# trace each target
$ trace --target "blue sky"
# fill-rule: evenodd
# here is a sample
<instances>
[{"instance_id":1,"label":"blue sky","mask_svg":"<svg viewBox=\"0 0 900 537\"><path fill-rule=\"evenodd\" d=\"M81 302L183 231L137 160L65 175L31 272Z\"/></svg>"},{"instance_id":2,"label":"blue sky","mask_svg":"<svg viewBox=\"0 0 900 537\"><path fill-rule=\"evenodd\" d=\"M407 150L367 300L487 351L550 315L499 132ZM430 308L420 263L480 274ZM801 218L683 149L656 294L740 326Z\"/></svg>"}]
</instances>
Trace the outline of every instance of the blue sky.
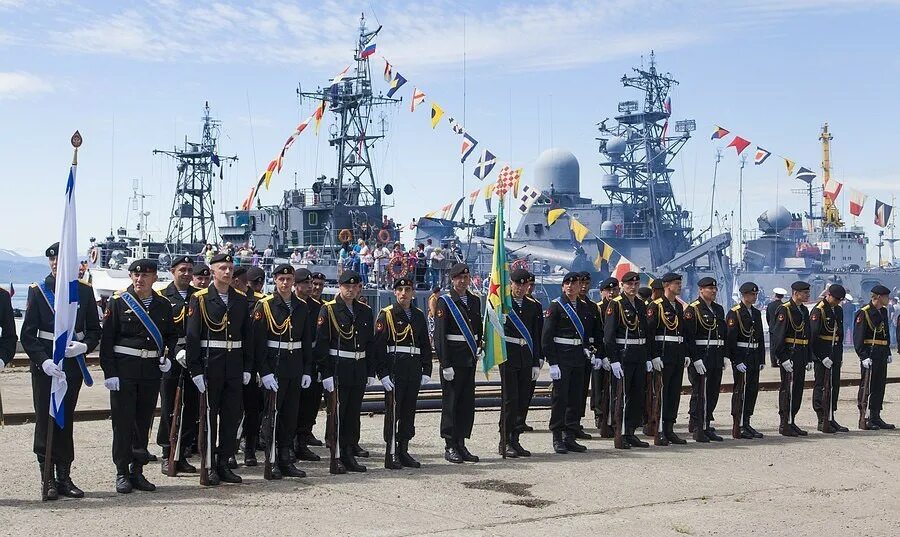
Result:
<instances>
[{"instance_id":1,"label":"blue sky","mask_svg":"<svg viewBox=\"0 0 900 537\"><path fill-rule=\"evenodd\" d=\"M298 107L295 90L323 84L349 63L361 11L371 25L384 24L372 70L380 74L384 54L408 80L402 105L385 111L389 138L376 147L376 173L396 188L391 215L403 223L477 188L472 159L463 171L459 163L459 139L443 124L435 131L430 130L427 105L412 115L407 106L414 85L465 124L469 132L502 160L525 167L525 182L539 152L554 145L571 151L580 159L582 194L603 201L594 123L614 114L617 101L635 97L618 79L655 49L659 66L681 82L672 95L675 119L694 118L699 128L677 161L673 184L680 202L693 211L696 229L709 225L709 191L717 143L708 139L714 123L818 172L821 158L818 131L826 120L834 134L833 163L836 179L871 196L860 222L872 232L874 197L889 201L899 188L896 155L900 61L895 50L900 1L794 0L743 2L697 1L419 2L220 2L164 0L127 2L71 2L64 0L0 0L0 157L4 195L0 200L0 247L38 254L59 235L61 195L71 155L69 136L78 128L86 139L79 156L78 201L80 236L102 236L125 221L132 180L142 180L154 229L165 231L175 177L172 162L151 153L154 148L168 148L199 135L199 119L205 100L223 123L222 152L239 156L215 194L219 210L237 205L298 122L312 111L311 102ZM765 166L745 168L744 229L755 227L755 216L778 201L796 212L806 206L805 198L789 192L803 183L786 177L774 155ZM303 187L317 174L334 173L334 157L325 138L328 116L320 138L304 132L285 159L285 169L261 199L274 204L296 176ZM720 164L716 203L719 213L737 212L738 160L731 149ZM375 77L375 89L387 90L380 77ZM839 200L846 214L846 195Z\"/></svg>"}]
</instances>

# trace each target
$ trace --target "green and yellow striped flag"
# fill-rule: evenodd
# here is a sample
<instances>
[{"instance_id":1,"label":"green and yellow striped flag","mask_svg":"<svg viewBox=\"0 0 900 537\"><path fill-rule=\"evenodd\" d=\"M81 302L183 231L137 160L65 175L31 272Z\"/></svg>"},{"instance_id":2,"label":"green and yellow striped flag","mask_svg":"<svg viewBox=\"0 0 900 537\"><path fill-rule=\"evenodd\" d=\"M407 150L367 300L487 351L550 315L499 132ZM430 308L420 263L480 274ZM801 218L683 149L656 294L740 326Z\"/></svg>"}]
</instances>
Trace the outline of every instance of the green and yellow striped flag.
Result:
<instances>
[{"instance_id":1,"label":"green and yellow striped flag","mask_svg":"<svg viewBox=\"0 0 900 537\"><path fill-rule=\"evenodd\" d=\"M504 326L507 315L511 308L511 298L508 287L509 275L504 242L504 202L501 196L495 226L493 258L488 292L484 325L484 347L483 370L486 375L494 366L505 362L507 358L504 334Z\"/></svg>"}]
</instances>

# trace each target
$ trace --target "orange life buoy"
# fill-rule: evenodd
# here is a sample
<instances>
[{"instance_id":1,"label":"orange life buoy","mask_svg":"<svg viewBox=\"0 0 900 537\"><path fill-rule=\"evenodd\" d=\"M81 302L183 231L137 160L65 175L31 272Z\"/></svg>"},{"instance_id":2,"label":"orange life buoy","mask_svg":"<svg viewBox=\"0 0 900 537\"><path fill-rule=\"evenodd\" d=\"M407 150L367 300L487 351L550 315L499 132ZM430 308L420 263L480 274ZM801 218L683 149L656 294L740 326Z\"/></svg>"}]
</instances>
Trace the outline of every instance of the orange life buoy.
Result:
<instances>
[{"instance_id":1,"label":"orange life buoy","mask_svg":"<svg viewBox=\"0 0 900 537\"><path fill-rule=\"evenodd\" d=\"M99 249L96 247L92 247L90 250L89 255L89 259L90 263L92 266L97 264L99 257Z\"/></svg>"},{"instance_id":2,"label":"orange life buoy","mask_svg":"<svg viewBox=\"0 0 900 537\"><path fill-rule=\"evenodd\" d=\"M380 242L384 243L388 242L391 238L390 233L385 229L381 229L378 233L378 238Z\"/></svg>"},{"instance_id":3,"label":"orange life buoy","mask_svg":"<svg viewBox=\"0 0 900 537\"><path fill-rule=\"evenodd\" d=\"M351 230L349 229L342 229L340 232L338 237L341 242L348 242L352 240L353 238L353 234Z\"/></svg>"}]
</instances>

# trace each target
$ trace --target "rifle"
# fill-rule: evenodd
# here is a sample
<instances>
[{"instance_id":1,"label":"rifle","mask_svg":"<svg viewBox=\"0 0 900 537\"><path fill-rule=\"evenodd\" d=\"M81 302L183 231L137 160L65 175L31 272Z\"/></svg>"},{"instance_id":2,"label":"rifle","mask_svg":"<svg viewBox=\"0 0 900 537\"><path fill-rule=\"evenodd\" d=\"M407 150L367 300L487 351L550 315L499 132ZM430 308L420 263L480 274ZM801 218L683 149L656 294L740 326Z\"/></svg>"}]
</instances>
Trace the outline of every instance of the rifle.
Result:
<instances>
[{"instance_id":1,"label":"rifle","mask_svg":"<svg viewBox=\"0 0 900 537\"><path fill-rule=\"evenodd\" d=\"M615 410L615 419L616 421L614 435L614 447L618 449L624 449L626 445L624 441L623 434L625 426L625 407L626 403L625 398L624 385L625 377L623 372L622 378L618 379L617 388Z\"/></svg>"},{"instance_id":2,"label":"rifle","mask_svg":"<svg viewBox=\"0 0 900 537\"><path fill-rule=\"evenodd\" d=\"M600 433L602 438L608 438L613 436L613 411L612 407L614 406L613 400L615 396L612 389L613 377L611 371L602 370L601 379L606 383L606 397L602 397L600 403L600 415L603 419L600 424Z\"/></svg>"},{"instance_id":3,"label":"rifle","mask_svg":"<svg viewBox=\"0 0 900 537\"><path fill-rule=\"evenodd\" d=\"M277 417L278 413L277 406L277 391L267 390L266 401L267 408L266 409L265 430L267 434L267 444L265 454L264 475L264 479L269 480L273 480L273 466L276 456L276 437Z\"/></svg>"},{"instance_id":4,"label":"rifle","mask_svg":"<svg viewBox=\"0 0 900 537\"><path fill-rule=\"evenodd\" d=\"M0 393L0 427L5 427L5 417L3 409L2 392L1 390Z\"/></svg>"},{"instance_id":5,"label":"rifle","mask_svg":"<svg viewBox=\"0 0 900 537\"><path fill-rule=\"evenodd\" d=\"M735 384L733 388L734 398L738 401L735 410L737 410L737 414L733 415L732 436L735 439L741 439L741 427L743 419L746 393L747 375L746 371L735 379Z\"/></svg>"},{"instance_id":6,"label":"rifle","mask_svg":"<svg viewBox=\"0 0 900 537\"><path fill-rule=\"evenodd\" d=\"M334 377L334 388L328 399L326 422L326 446L330 451L330 469L331 473L343 473L339 471L340 464L339 455L339 410L340 404L336 373Z\"/></svg>"},{"instance_id":7,"label":"rifle","mask_svg":"<svg viewBox=\"0 0 900 537\"><path fill-rule=\"evenodd\" d=\"M184 368L180 373L175 395L169 434L169 462L167 472L167 477L175 477L176 473L176 457L180 455L181 451L181 433L183 418L183 407L182 403L184 380Z\"/></svg>"},{"instance_id":8,"label":"rifle","mask_svg":"<svg viewBox=\"0 0 900 537\"><path fill-rule=\"evenodd\" d=\"M869 404L869 400L871 393L871 366L868 368L863 368L863 375L861 381L858 403L859 411L859 423L858 425L860 430L869 430L868 424L869 418L868 414Z\"/></svg>"},{"instance_id":9,"label":"rifle","mask_svg":"<svg viewBox=\"0 0 900 537\"><path fill-rule=\"evenodd\" d=\"M212 445L211 420L209 408L209 387L207 385L200 399L200 413L198 442L201 456L200 475L200 483L204 486L210 486L210 466L212 462ZM204 375L203 380L206 382L208 370L209 350L207 346L206 353L206 360L204 364Z\"/></svg>"},{"instance_id":10,"label":"rifle","mask_svg":"<svg viewBox=\"0 0 900 537\"><path fill-rule=\"evenodd\" d=\"M385 417L386 423L391 423L391 436L387 441L388 443L385 456L385 461L386 465L390 461L394 461L396 456L396 399L395 395L396 385L394 389L385 392Z\"/></svg>"},{"instance_id":11,"label":"rifle","mask_svg":"<svg viewBox=\"0 0 900 537\"><path fill-rule=\"evenodd\" d=\"M53 479L52 450L54 431L57 422L48 415L45 455L42 477L42 500L47 502L48 498L47 494ZM52 376L51 378L51 387L52 385Z\"/></svg>"},{"instance_id":12,"label":"rifle","mask_svg":"<svg viewBox=\"0 0 900 537\"><path fill-rule=\"evenodd\" d=\"M649 380L647 394L647 398L649 406L647 422L645 426L645 434L655 438L658 434L660 429L662 394L662 383L663 385L662 373L655 370L648 374Z\"/></svg>"},{"instance_id":13,"label":"rifle","mask_svg":"<svg viewBox=\"0 0 900 537\"><path fill-rule=\"evenodd\" d=\"M827 401L828 407L824 414L824 418L822 431L826 433L831 433L836 432L832 426L833 414L833 372L834 362L831 368L824 368L824 373L823 388L827 394ZM834 321L834 327L832 331L832 342L828 358L834 355L834 349L837 338L836 334L837 322L837 318Z\"/></svg>"}]
</instances>

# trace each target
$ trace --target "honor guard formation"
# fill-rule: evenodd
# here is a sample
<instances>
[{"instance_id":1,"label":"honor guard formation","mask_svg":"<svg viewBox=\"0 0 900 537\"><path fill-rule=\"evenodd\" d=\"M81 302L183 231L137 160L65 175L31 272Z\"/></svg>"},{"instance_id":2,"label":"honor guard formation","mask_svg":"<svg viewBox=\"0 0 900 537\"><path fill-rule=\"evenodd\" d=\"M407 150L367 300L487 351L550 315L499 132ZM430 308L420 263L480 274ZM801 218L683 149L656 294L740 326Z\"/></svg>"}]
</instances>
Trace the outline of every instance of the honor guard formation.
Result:
<instances>
[{"instance_id":1,"label":"honor guard formation","mask_svg":"<svg viewBox=\"0 0 900 537\"><path fill-rule=\"evenodd\" d=\"M59 246L46 249L51 274L30 288L20 338L30 363L36 422L33 447L42 476L42 498L84 497L70 474L75 455L72 418L53 428L47 412L53 386L66 383L65 416L72 417L82 385L93 383L83 357L98 348L105 387L109 390L116 492L154 491L144 466L158 459L148 449L157 400L161 401L161 418L156 437L163 475L198 474L201 486L241 483L236 456L242 445L244 467L257 466L256 451L264 451L264 479L302 478L307 474L296 465L321 461L310 448L324 445L312 433L323 398L327 408L325 433L330 473L365 472L370 452L360 445L360 417L365 388L379 383L384 389L384 467L391 470L422 466L411 454L419 389L438 375L442 391L439 433L445 444L444 458L451 463L479 462L465 445L473 431L476 375L483 353L483 301L470 290L470 268L461 262L449 269L450 291L432 293L427 314L413 303L415 282L404 276L393 281L394 302L377 312L359 300L362 277L350 269L341 273L335 298L323 301L324 275L284 264L273 268L274 293L262 294L266 274L258 268L236 267L230 253L215 254L204 266L183 255L171 262L172 283L156 292L157 262L143 258L129 265L130 287L113 295L100 319L89 284L78 283L75 333L61 361L54 361L54 290ZM546 361L552 386L549 428L554 453L586 452L581 440L592 438L581 424L589 401L600 437L613 438L616 449L648 448L638 431L659 447L688 442L674 432L685 370L691 385L688 431L696 443L724 441L713 425L726 363L730 363L734 384L731 399L732 439L763 438L752 424L767 349L756 283L741 284L739 302L727 311L717 302L718 284L712 277L699 279L696 300L682 302L682 276L669 272L642 289L637 272L599 282L600 302L589 299L590 273L570 272L563 277L560 295L545 309L532 295L534 276L522 268L510 273L511 310L503 322L507 358L499 367L502 389L498 452L505 459L532 455L520 442L537 380ZM813 407L822 433L848 432L836 419L844 343L843 286L831 284L811 309L809 284L798 280L766 307L770 365L779 369L778 433L790 438L809 434L796 423L808 371L814 370ZM888 288L875 284L868 303L853 318L852 341L862 375L858 394L859 430L894 429L881 415L888 365L892 360L888 334ZM0 290L0 368L11 361L17 343L9 294ZM188 461L199 454L199 469Z\"/></svg>"}]
</instances>

